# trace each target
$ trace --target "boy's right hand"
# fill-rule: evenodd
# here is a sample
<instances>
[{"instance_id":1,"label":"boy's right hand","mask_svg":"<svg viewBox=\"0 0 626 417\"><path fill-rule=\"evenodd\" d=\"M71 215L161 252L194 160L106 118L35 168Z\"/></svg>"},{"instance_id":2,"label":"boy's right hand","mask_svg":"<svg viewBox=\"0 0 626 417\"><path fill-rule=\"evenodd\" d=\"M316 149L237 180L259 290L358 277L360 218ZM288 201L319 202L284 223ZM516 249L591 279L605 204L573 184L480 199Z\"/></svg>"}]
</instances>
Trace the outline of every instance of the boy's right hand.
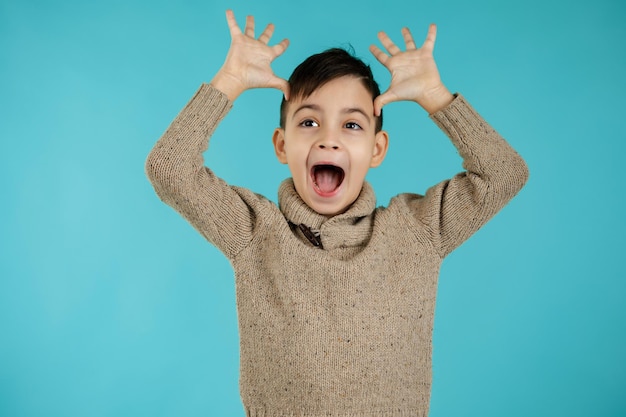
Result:
<instances>
[{"instance_id":1,"label":"boy's right hand","mask_svg":"<svg viewBox=\"0 0 626 417\"><path fill-rule=\"evenodd\" d=\"M275 75L271 67L272 60L283 54L290 42L286 39L273 46L268 45L274 30L274 25L270 23L256 40L254 30L254 16L247 16L244 32L238 26L232 10L226 10L226 16L231 36L231 45L225 61L223 65L211 82L213 86L227 95L232 102L247 89L258 88L275 88L281 90L287 100L289 96L289 85L287 81Z\"/></svg>"}]
</instances>

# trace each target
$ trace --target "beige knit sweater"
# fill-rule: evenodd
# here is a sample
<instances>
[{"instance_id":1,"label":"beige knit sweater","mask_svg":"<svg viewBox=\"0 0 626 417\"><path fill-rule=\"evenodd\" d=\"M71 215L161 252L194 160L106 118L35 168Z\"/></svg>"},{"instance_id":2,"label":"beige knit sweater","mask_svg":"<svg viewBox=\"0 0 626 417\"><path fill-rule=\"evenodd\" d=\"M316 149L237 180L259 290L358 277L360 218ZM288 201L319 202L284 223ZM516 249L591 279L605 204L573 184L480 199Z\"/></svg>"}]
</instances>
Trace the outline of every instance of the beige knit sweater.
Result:
<instances>
[{"instance_id":1,"label":"beige knit sweater","mask_svg":"<svg viewBox=\"0 0 626 417\"><path fill-rule=\"evenodd\" d=\"M211 134L232 105L222 93L205 83L183 109L148 156L147 173L161 199L178 211L205 237L226 255L235 270L240 339L240 390L247 417L279 417L294 416L425 417L428 413L431 385L431 360L433 323L438 275L442 259L484 224L523 187L528 174L525 162L459 95L446 109L431 116L462 154L466 171L429 189L424 196L404 193L392 199L387 208L376 208L374 190L366 183L358 199L345 213L330 218L317 214L302 202L289 179L279 187L279 206L247 189L229 186L204 166L203 156ZM323 249L316 248L290 222L309 226L320 233Z\"/></svg>"}]
</instances>

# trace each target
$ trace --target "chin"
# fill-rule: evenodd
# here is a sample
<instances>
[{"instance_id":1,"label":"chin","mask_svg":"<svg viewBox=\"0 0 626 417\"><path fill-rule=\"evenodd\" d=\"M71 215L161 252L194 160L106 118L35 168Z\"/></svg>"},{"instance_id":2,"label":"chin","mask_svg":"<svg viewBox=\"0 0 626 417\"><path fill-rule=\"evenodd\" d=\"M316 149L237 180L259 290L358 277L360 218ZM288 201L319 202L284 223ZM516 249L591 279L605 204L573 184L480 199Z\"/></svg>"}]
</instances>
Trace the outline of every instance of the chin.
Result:
<instances>
[{"instance_id":1,"label":"chin","mask_svg":"<svg viewBox=\"0 0 626 417\"><path fill-rule=\"evenodd\" d=\"M330 217L338 215L343 213L348 210L352 203L346 205L340 204L324 204L316 203L318 204L312 203L314 204L308 204L313 210L319 214Z\"/></svg>"}]
</instances>

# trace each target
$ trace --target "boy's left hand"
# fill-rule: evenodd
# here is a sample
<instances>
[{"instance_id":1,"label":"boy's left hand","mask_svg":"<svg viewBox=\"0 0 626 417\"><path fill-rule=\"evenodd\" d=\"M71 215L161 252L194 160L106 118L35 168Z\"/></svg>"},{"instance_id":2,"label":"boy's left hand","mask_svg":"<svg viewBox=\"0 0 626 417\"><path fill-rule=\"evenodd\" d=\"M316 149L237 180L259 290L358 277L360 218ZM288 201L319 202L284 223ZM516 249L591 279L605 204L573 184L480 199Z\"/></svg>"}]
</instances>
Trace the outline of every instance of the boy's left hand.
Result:
<instances>
[{"instance_id":1,"label":"boy's left hand","mask_svg":"<svg viewBox=\"0 0 626 417\"><path fill-rule=\"evenodd\" d=\"M406 51L401 51L385 32L379 32L378 37L389 55L373 44L369 49L377 60L391 72L391 82L389 88L374 100L374 113L379 116L383 106L394 101L408 100L417 102L430 114L442 109L453 100L453 96L441 81L440 76L433 55L436 36L436 26L431 23L426 39L421 47L418 49L408 28L403 28L402 32L406 47Z\"/></svg>"}]
</instances>

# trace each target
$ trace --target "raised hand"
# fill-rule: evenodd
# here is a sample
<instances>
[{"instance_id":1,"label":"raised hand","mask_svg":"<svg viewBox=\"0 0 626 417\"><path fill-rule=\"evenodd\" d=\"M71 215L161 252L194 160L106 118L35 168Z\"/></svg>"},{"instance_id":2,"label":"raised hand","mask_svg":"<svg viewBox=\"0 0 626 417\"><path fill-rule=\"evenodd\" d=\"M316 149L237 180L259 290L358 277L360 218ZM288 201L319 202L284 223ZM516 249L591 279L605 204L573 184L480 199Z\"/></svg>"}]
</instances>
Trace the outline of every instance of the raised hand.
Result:
<instances>
[{"instance_id":1,"label":"raised hand","mask_svg":"<svg viewBox=\"0 0 626 417\"><path fill-rule=\"evenodd\" d=\"M389 88L374 100L375 115L379 115L383 106L391 102L405 100L415 101L431 114L443 108L453 100L453 96L442 83L433 55L437 30L435 25L431 24L426 38L422 46L418 49L408 28L403 28L402 33L407 51L403 51L383 32L379 32L378 37L387 52L386 53L375 45L370 46L370 50L377 60L391 72L391 82Z\"/></svg>"},{"instance_id":2,"label":"raised hand","mask_svg":"<svg viewBox=\"0 0 626 417\"><path fill-rule=\"evenodd\" d=\"M286 39L273 46L268 45L274 31L274 25L269 23L259 37L255 39L255 24L253 16L247 16L243 33L235 20L234 12L227 10L226 15L231 37L231 43L229 51L223 65L211 82L213 86L226 94L232 101L244 91L253 88L275 88L281 90L287 99L289 94L289 86L287 81L275 75L271 67L273 60L284 53L290 42Z\"/></svg>"}]
</instances>

